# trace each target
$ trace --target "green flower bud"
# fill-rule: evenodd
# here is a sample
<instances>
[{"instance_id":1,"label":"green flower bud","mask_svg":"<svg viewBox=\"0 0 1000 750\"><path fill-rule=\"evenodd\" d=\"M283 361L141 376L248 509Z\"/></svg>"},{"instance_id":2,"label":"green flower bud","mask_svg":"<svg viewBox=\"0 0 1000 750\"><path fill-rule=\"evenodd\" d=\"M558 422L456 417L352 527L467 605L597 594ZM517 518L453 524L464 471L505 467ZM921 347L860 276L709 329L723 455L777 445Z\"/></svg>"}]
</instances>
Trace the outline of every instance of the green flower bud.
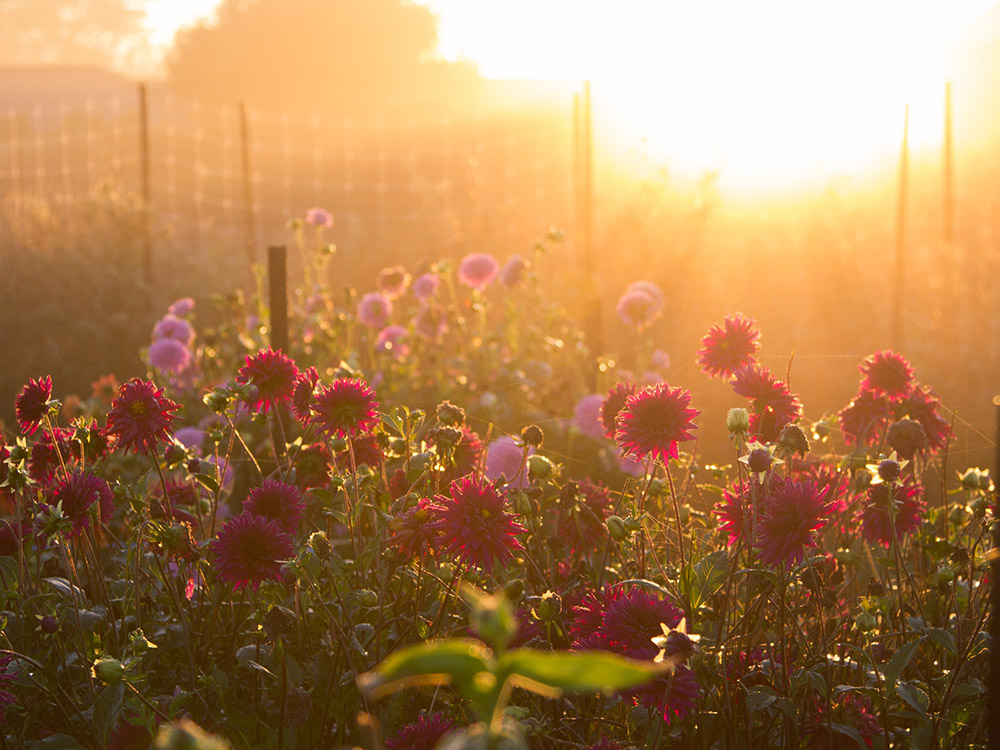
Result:
<instances>
[{"instance_id":1,"label":"green flower bud","mask_svg":"<svg viewBox=\"0 0 1000 750\"><path fill-rule=\"evenodd\" d=\"M108 658L101 658L96 660L93 665L93 673L95 677L105 684L116 684L122 681L124 677L124 666L120 660Z\"/></svg>"},{"instance_id":2,"label":"green flower bud","mask_svg":"<svg viewBox=\"0 0 1000 750\"><path fill-rule=\"evenodd\" d=\"M749 431L749 414L746 408L731 408L728 412L726 419L726 426L730 433L745 433Z\"/></svg>"},{"instance_id":3,"label":"green flower bud","mask_svg":"<svg viewBox=\"0 0 1000 750\"><path fill-rule=\"evenodd\" d=\"M559 615L561 611L561 597L557 594L551 591L546 591L533 608L533 613L539 620L548 621L556 619Z\"/></svg>"},{"instance_id":4,"label":"green flower bud","mask_svg":"<svg viewBox=\"0 0 1000 750\"><path fill-rule=\"evenodd\" d=\"M866 612L862 612L855 617L855 625L858 630L862 632L869 632L873 630L877 627L877 621L874 616Z\"/></svg>"},{"instance_id":5,"label":"green flower bud","mask_svg":"<svg viewBox=\"0 0 1000 750\"><path fill-rule=\"evenodd\" d=\"M371 608L377 606L378 602L378 597L376 593L369 589L363 589L357 592L359 603L363 607Z\"/></svg>"},{"instance_id":6,"label":"green flower bud","mask_svg":"<svg viewBox=\"0 0 1000 750\"><path fill-rule=\"evenodd\" d=\"M512 579L505 584L504 589L504 595L507 600L511 602L518 602L524 591L524 581L520 579Z\"/></svg>"},{"instance_id":7,"label":"green flower bud","mask_svg":"<svg viewBox=\"0 0 1000 750\"><path fill-rule=\"evenodd\" d=\"M554 465L548 458L536 454L528 457L527 462L528 473L531 478L535 480L544 480L551 476L554 470Z\"/></svg>"},{"instance_id":8,"label":"green flower bud","mask_svg":"<svg viewBox=\"0 0 1000 750\"><path fill-rule=\"evenodd\" d=\"M451 426L459 426L464 424L466 416L464 410L460 407L454 405L446 400L441 403L437 406L436 415L439 422L444 425Z\"/></svg>"},{"instance_id":9,"label":"green flower bud","mask_svg":"<svg viewBox=\"0 0 1000 750\"><path fill-rule=\"evenodd\" d=\"M318 531L311 534L308 542L309 546L320 560L325 560L331 554L332 546L324 531Z\"/></svg>"},{"instance_id":10,"label":"green flower bud","mask_svg":"<svg viewBox=\"0 0 1000 750\"><path fill-rule=\"evenodd\" d=\"M954 570L949 566L942 566L937 569L935 574L938 584L947 584L953 582L956 575Z\"/></svg>"},{"instance_id":11,"label":"green flower bud","mask_svg":"<svg viewBox=\"0 0 1000 750\"><path fill-rule=\"evenodd\" d=\"M606 520L606 524L610 537L616 541L622 541L628 536L623 519L616 515L611 515Z\"/></svg>"},{"instance_id":12,"label":"green flower bud","mask_svg":"<svg viewBox=\"0 0 1000 750\"><path fill-rule=\"evenodd\" d=\"M535 508L530 498L523 491L513 491L510 496L513 508L517 514L524 516L529 516L534 514Z\"/></svg>"},{"instance_id":13,"label":"green flower bud","mask_svg":"<svg viewBox=\"0 0 1000 750\"><path fill-rule=\"evenodd\" d=\"M208 408L214 413L219 414L225 412L230 402L230 395L224 389L216 388L203 396L203 401Z\"/></svg>"}]
</instances>

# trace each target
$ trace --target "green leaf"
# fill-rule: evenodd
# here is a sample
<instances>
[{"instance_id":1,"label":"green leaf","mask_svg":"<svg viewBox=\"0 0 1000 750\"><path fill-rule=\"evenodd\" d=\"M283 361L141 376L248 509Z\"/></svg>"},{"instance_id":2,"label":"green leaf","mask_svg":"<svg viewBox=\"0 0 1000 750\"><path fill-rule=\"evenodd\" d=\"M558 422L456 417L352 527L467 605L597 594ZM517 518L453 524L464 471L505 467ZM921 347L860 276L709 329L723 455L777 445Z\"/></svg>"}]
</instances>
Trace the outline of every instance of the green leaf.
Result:
<instances>
[{"instance_id":1,"label":"green leaf","mask_svg":"<svg viewBox=\"0 0 1000 750\"><path fill-rule=\"evenodd\" d=\"M388 656L373 671L362 674L357 678L361 689L376 698L406 686L407 682L417 681L441 684L452 680L457 686L470 684L478 673L492 673L492 652L480 642L469 639L451 639L444 641L433 641L404 648Z\"/></svg>"},{"instance_id":2,"label":"green leaf","mask_svg":"<svg viewBox=\"0 0 1000 750\"><path fill-rule=\"evenodd\" d=\"M932 720L928 720L920 727L914 730L909 733L910 745L913 750L931 750L931 740L934 731L933 727L934 723ZM943 742L941 746L946 746Z\"/></svg>"},{"instance_id":3,"label":"green leaf","mask_svg":"<svg viewBox=\"0 0 1000 750\"><path fill-rule=\"evenodd\" d=\"M218 493L220 489L220 486L215 476L205 473L198 473L191 476L204 487L210 491L213 495Z\"/></svg>"},{"instance_id":4,"label":"green leaf","mask_svg":"<svg viewBox=\"0 0 1000 750\"><path fill-rule=\"evenodd\" d=\"M116 724L123 704L125 688L124 684L120 682L103 688L97 696L94 706L94 720L102 739L102 743L106 744L109 736Z\"/></svg>"},{"instance_id":5,"label":"green leaf","mask_svg":"<svg viewBox=\"0 0 1000 750\"><path fill-rule=\"evenodd\" d=\"M516 685L543 695L556 696L564 692L600 692L609 693L630 688L650 681L667 673L670 668L651 661L637 661L604 651L554 652L523 648L508 652L499 658L497 672L499 679L510 679Z\"/></svg>"},{"instance_id":6,"label":"green leaf","mask_svg":"<svg viewBox=\"0 0 1000 750\"><path fill-rule=\"evenodd\" d=\"M47 583L64 595L72 598L74 590L77 596L82 597L84 592L80 589L72 584L64 578L58 577L50 577L42 579Z\"/></svg>"},{"instance_id":7,"label":"green leaf","mask_svg":"<svg viewBox=\"0 0 1000 750\"><path fill-rule=\"evenodd\" d=\"M74 738L65 734L53 734L42 740L37 741L32 745L30 750L83 750L83 746Z\"/></svg>"},{"instance_id":8,"label":"green leaf","mask_svg":"<svg viewBox=\"0 0 1000 750\"><path fill-rule=\"evenodd\" d=\"M974 641L967 658L972 659L990 648L991 638L988 632L980 631L975 636Z\"/></svg>"},{"instance_id":9,"label":"green leaf","mask_svg":"<svg viewBox=\"0 0 1000 750\"><path fill-rule=\"evenodd\" d=\"M952 655L958 655L958 650L954 637L951 632L940 628L927 628L924 632L929 638Z\"/></svg>"},{"instance_id":10,"label":"green leaf","mask_svg":"<svg viewBox=\"0 0 1000 750\"><path fill-rule=\"evenodd\" d=\"M856 742L859 747L864 748L868 747L857 728L837 722L831 722L831 727L833 731L851 738Z\"/></svg>"},{"instance_id":11,"label":"green leaf","mask_svg":"<svg viewBox=\"0 0 1000 750\"><path fill-rule=\"evenodd\" d=\"M251 668L261 672L266 675L276 680L278 679L276 675L273 672L263 665L253 660L249 660L245 663Z\"/></svg>"},{"instance_id":12,"label":"green leaf","mask_svg":"<svg viewBox=\"0 0 1000 750\"><path fill-rule=\"evenodd\" d=\"M746 706L750 713L754 713L770 706L777 700L777 696L772 688L766 687L752 687L748 689L746 699Z\"/></svg>"},{"instance_id":13,"label":"green leaf","mask_svg":"<svg viewBox=\"0 0 1000 750\"><path fill-rule=\"evenodd\" d=\"M887 694L891 694L897 680L913 656L924 637L920 637L915 640L903 645L890 659L884 671L884 688Z\"/></svg>"},{"instance_id":14,"label":"green leaf","mask_svg":"<svg viewBox=\"0 0 1000 750\"><path fill-rule=\"evenodd\" d=\"M723 586L728 576L729 566L729 557L727 551L719 550L704 557L694 567L694 585L690 592L689 603L693 612L703 603Z\"/></svg>"},{"instance_id":15,"label":"green leaf","mask_svg":"<svg viewBox=\"0 0 1000 750\"><path fill-rule=\"evenodd\" d=\"M926 716L929 699L927 693L915 685L909 682L900 682L895 686L896 694L904 701L921 715Z\"/></svg>"}]
</instances>

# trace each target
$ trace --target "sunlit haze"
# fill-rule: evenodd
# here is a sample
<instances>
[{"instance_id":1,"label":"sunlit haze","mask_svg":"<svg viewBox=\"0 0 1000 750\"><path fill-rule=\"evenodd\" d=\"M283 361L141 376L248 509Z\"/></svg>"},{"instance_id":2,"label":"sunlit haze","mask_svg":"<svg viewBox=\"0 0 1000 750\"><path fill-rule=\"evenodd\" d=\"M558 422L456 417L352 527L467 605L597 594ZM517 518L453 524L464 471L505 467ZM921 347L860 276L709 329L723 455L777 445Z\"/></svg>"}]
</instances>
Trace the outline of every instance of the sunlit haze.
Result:
<instances>
[{"instance_id":1,"label":"sunlit haze","mask_svg":"<svg viewBox=\"0 0 1000 750\"><path fill-rule=\"evenodd\" d=\"M948 2L746 2L718 0L698 3L627 0L614 4L575 0L425 0L439 16L440 50L443 57L475 61L483 75L494 78L592 80L598 133L655 160L666 161L674 172L691 175L717 168L727 187L789 186L800 180L849 173L889 157L899 146L906 104L910 104L910 140L914 148L933 147L940 142L947 49L959 32L996 0L956 0ZM157 43L167 45L176 27L210 15L216 4L210 0L156 0L149 5L149 26Z\"/></svg>"}]
</instances>

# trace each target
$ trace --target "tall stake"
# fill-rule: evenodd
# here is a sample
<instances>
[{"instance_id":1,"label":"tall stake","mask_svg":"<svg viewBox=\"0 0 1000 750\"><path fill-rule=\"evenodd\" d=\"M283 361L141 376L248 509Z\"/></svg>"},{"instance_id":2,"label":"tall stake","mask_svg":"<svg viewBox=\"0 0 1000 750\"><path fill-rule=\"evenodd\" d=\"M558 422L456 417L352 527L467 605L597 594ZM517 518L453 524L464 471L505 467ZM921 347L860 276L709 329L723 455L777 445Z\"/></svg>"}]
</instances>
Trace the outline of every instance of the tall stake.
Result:
<instances>
[{"instance_id":1,"label":"tall stake","mask_svg":"<svg viewBox=\"0 0 1000 750\"><path fill-rule=\"evenodd\" d=\"M280 349L287 354L289 344L288 321L287 264L287 250L285 246L268 246L268 277L270 320L270 336L272 349Z\"/></svg>"},{"instance_id":2,"label":"tall stake","mask_svg":"<svg viewBox=\"0 0 1000 750\"><path fill-rule=\"evenodd\" d=\"M902 296L904 284L906 236L906 223L908 196L908 174L909 170L908 133L909 105L906 104L899 170L896 207L895 242L895 253L892 283L890 343L894 350L899 351L902 343Z\"/></svg>"},{"instance_id":3,"label":"tall stake","mask_svg":"<svg viewBox=\"0 0 1000 750\"><path fill-rule=\"evenodd\" d=\"M148 128L148 103L147 88L145 83L140 83L138 88L139 104L140 173L143 204L142 237L144 279L147 287L152 287L152 256L151 203L150 162Z\"/></svg>"}]
</instances>

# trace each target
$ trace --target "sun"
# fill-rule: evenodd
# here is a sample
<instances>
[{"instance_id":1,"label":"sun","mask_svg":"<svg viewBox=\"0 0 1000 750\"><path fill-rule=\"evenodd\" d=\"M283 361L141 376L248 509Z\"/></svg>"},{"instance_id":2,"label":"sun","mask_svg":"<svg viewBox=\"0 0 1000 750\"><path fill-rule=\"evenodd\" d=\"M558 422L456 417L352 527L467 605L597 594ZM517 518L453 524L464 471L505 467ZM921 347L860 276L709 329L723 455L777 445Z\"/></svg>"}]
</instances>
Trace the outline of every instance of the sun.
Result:
<instances>
[{"instance_id":1,"label":"sun","mask_svg":"<svg viewBox=\"0 0 1000 750\"><path fill-rule=\"evenodd\" d=\"M898 154L906 109L909 105L909 138L913 148L936 147L941 139L947 48L959 31L996 0L913 1L885 0L825 2L793 0L670 2L654 0L623 0L613 5L582 0L427 0L440 15L443 53L474 59L485 75L501 78L591 79L596 133L606 146L643 149L645 156L665 162L672 172L693 176L717 169L721 185L735 190L789 189L802 181L850 173L878 162L889 162Z\"/></svg>"}]
</instances>

